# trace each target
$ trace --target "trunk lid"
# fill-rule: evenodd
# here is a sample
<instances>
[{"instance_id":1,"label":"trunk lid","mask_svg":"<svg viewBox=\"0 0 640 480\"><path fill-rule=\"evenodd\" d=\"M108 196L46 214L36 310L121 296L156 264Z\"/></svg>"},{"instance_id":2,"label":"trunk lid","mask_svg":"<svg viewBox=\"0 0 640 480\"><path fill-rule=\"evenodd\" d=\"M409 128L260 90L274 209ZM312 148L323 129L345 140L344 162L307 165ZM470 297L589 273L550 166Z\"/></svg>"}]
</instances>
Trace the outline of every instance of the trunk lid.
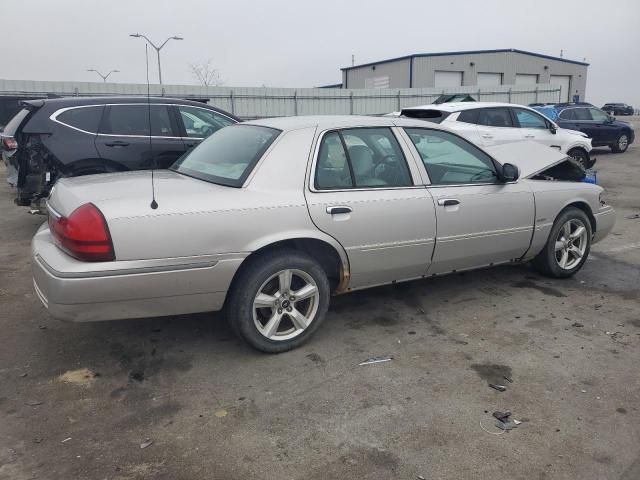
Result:
<instances>
[{"instance_id":1,"label":"trunk lid","mask_svg":"<svg viewBox=\"0 0 640 480\"><path fill-rule=\"evenodd\" d=\"M100 209L107 220L111 218L143 216L153 212L164 213L177 213L186 209L194 210L194 204L198 205L199 197L208 198L235 189L214 184L199 180L168 170L154 170L152 187L152 170L138 171L91 175L60 179L51 190L48 203L55 211L64 216L68 216L73 210L86 203L93 203ZM159 206L158 211L150 208L153 197L153 187L155 191L155 198Z\"/></svg>"}]
</instances>

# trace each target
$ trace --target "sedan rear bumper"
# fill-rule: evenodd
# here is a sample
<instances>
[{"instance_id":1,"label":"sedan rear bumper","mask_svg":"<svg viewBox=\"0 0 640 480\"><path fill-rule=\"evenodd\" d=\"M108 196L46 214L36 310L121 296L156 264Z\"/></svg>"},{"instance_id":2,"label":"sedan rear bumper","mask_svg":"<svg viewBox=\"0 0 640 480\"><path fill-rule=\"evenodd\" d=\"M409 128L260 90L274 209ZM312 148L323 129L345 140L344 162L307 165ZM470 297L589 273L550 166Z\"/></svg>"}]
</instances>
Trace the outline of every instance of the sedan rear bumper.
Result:
<instances>
[{"instance_id":1,"label":"sedan rear bumper","mask_svg":"<svg viewBox=\"0 0 640 480\"><path fill-rule=\"evenodd\" d=\"M237 254L155 260L121 261L89 264L75 260L61 251L52 243L49 231L45 224L37 233L32 242L32 262L34 287L37 295L52 316L58 319L79 322L164 316L221 310L230 284L245 255Z\"/></svg>"}]
</instances>

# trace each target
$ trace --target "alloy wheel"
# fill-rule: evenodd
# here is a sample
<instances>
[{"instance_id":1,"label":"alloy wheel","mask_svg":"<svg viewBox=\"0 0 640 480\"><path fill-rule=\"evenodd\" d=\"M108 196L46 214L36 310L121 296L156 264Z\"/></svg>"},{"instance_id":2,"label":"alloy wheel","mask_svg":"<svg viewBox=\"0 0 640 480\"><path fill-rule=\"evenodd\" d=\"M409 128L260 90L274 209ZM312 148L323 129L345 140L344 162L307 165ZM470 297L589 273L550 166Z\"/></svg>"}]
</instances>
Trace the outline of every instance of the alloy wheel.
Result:
<instances>
[{"instance_id":1,"label":"alloy wheel","mask_svg":"<svg viewBox=\"0 0 640 480\"><path fill-rule=\"evenodd\" d=\"M555 243L555 257L556 261L561 268L567 270L571 270L579 264L584 256L587 247L588 241L587 237L588 231L586 227L580 219L571 219L564 224L558 233Z\"/></svg>"},{"instance_id":2,"label":"alloy wheel","mask_svg":"<svg viewBox=\"0 0 640 480\"><path fill-rule=\"evenodd\" d=\"M304 271L295 269L287 269L278 272L267 279L258 290L253 302L253 318L255 326L262 335L270 340L279 341L288 340L301 334L308 328L315 318L318 310L320 296L318 286L312 277Z\"/></svg>"},{"instance_id":3,"label":"alloy wheel","mask_svg":"<svg viewBox=\"0 0 640 480\"><path fill-rule=\"evenodd\" d=\"M621 150L625 150L628 144L628 137L624 134L620 136L618 140L618 148Z\"/></svg>"}]
</instances>

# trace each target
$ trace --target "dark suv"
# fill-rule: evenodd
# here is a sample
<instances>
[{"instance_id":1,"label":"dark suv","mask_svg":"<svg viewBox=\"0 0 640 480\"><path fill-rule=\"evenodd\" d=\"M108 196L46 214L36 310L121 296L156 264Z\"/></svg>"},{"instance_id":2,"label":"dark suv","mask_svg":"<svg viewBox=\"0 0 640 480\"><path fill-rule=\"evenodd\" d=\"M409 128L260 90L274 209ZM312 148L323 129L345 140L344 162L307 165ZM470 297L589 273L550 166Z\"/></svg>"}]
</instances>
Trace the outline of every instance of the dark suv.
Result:
<instances>
[{"instance_id":1,"label":"dark suv","mask_svg":"<svg viewBox=\"0 0 640 480\"><path fill-rule=\"evenodd\" d=\"M615 115L634 115L635 112L633 107L629 105L622 103L606 103L602 108L602 110L610 114Z\"/></svg>"},{"instance_id":2,"label":"dark suv","mask_svg":"<svg viewBox=\"0 0 640 480\"><path fill-rule=\"evenodd\" d=\"M0 136L0 148L8 170L8 182L17 187L16 204L26 206L40 204L40 199L45 198L58 178L90 174L156 168L167 168L186 151L220 128L240 121L233 115L199 102L158 97L84 97L23 101L24 108L6 125Z\"/></svg>"},{"instance_id":3,"label":"dark suv","mask_svg":"<svg viewBox=\"0 0 640 480\"><path fill-rule=\"evenodd\" d=\"M532 107L545 115L563 128L580 131L588 135L592 140L592 147L609 146L614 153L621 153L627 150L628 146L634 142L635 136L634 130L631 124L617 120L604 111L589 104L557 104L553 106Z\"/></svg>"}]
</instances>

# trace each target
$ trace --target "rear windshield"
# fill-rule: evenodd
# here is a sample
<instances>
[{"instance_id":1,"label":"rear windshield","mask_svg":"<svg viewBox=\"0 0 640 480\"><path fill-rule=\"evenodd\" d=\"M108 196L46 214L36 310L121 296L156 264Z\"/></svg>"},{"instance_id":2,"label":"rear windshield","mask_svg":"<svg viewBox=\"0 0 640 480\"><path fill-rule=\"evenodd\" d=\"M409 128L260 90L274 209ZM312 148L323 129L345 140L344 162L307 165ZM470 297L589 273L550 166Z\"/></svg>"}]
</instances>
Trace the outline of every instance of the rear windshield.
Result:
<instances>
[{"instance_id":1,"label":"rear windshield","mask_svg":"<svg viewBox=\"0 0 640 480\"><path fill-rule=\"evenodd\" d=\"M178 160L171 169L183 174L213 183L240 188L249 175L255 165L278 135L281 130L253 125L233 125L219 130L214 133L194 149Z\"/></svg>"},{"instance_id":2,"label":"rear windshield","mask_svg":"<svg viewBox=\"0 0 640 480\"><path fill-rule=\"evenodd\" d=\"M26 109L22 109L8 122L3 131L3 135L8 136L15 136L18 128L22 122L30 112Z\"/></svg>"},{"instance_id":3,"label":"rear windshield","mask_svg":"<svg viewBox=\"0 0 640 480\"><path fill-rule=\"evenodd\" d=\"M439 123L443 121L449 114L449 112L444 112L439 110L433 109L406 109L401 111L401 115L409 118L413 118L425 120L434 123Z\"/></svg>"}]
</instances>

